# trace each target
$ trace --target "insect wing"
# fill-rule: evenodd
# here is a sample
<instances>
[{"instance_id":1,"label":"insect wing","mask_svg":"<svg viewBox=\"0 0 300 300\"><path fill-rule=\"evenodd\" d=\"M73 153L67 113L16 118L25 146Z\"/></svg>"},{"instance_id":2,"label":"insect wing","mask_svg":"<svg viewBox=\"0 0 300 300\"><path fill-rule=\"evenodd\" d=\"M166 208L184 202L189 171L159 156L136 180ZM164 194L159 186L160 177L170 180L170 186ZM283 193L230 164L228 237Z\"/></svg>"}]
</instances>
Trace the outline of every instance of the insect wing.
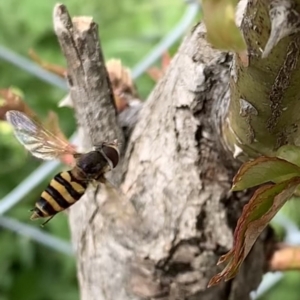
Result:
<instances>
[{"instance_id":1,"label":"insect wing","mask_svg":"<svg viewBox=\"0 0 300 300\"><path fill-rule=\"evenodd\" d=\"M34 156L41 159L45 160L49 160L57 158L63 155L70 154L75 154L74 149L70 145L58 138L40 124L19 111L8 111L6 114L6 118L8 122L12 125L15 135L19 142Z\"/></svg>"},{"instance_id":2,"label":"insect wing","mask_svg":"<svg viewBox=\"0 0 300 300\"><path fill-rule=\"evenodd\" d=\"M141 221L133 204L127 200L125 194L117 187L110 181L105 177L105 181L102 187L105 190L107 198L102 207L101 208L102 215L106 216L110 221L114 223L115 227L117 225L121 228L125 229L131 227L137 227L141 225Z\"/></svg>"}]
</instances>

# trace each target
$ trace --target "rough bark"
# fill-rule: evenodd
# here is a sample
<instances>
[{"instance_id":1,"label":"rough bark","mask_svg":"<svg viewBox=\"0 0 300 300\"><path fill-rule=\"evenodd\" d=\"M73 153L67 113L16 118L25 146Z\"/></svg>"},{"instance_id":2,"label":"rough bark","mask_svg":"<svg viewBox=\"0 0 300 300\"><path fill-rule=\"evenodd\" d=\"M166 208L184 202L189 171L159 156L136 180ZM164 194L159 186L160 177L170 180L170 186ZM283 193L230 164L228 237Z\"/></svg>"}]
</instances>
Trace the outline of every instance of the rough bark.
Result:
<instances>
[{"instance_id":1,"label":"rough bark","mask_svg":"<svg viewBox=\"0 0 300 300\"><path fill-rule=\"evenodd\" d=\"M106 68L98 35L97 24L94 23L91 17L83 17L71 19L64 5L56 5L53 16L55 31L59 38L59 42L63 53L67 59L67 79L71 98L75 107L76 117L79 126L85 139L83 148L88 150L92 145L96 145L100 143L104 140L111 141L117 137L123 143L123 135L117 123L117 118L114 105L113 94ZM106 128L112 129L107 132Z\"/></svg>"},{"instance_id":2,"label":"rough bark","mask_svg":"<svg viewBox=\"0 0 300 300\"><path fill-rule=\"evenodd\" d=\"M123 202L107 193L104 186L96 196L92 187L81 201L70 210L70 223L73 241L77 254L78 275L82 300L177 299L233 300L249 299L249 292L256 288L261 279L265 263L264 238L258 240L235 279L210 289L206 288L209 279L221 269L215 265L219 256L230 250L233 240L232 233L242 207L248 199L248 193L229 193L233 171L231 162L222 151L220 138L222 118L228 107L229 67L232 59L231 55L214 50L206 43L204 27L198 23L184 40L165 75L155 88L139 114L139 118L128 143L123 161L118 171L111 175L119 177L124 195L119 195ZM77 67L99 66L99 45L97 38L97 28L91 20L84 26L78 26L82 20L77 18L72 26L70 19L64 23L66 11L61 14L61 6L56 6L53 21L67 27L71 39L66 39L66 29L54 26L68 63L68 75L72 99L74 98L76 114L84 135L83 142L88 143L114 136L120 135L117 122L112 122L114 107L108 101L109 97L96 97L100 87L93 76L100 71L96 68L90 72L77 72ZM75 62L71 47L77 49ZM90 52L81 51L87 45ZM97 118L101 109L103 118Z\"/></svg>"}]
</instances>

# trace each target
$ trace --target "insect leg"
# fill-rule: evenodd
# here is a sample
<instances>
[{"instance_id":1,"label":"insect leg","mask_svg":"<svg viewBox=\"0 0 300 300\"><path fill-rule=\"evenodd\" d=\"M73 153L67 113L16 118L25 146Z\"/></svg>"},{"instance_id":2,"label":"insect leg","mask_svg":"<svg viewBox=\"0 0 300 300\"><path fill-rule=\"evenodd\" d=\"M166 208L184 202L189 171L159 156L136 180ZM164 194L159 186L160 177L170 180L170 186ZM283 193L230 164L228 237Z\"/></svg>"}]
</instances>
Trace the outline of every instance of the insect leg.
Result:
<instances>
[{"instance_id":1,"label":"insect leg","mask_svg":"<svg viewBox=\"0 0 300 300\"><path fill-rule=\"evenodd\" d=\"M45 221L45 222L41 224L41 227L43 227L56 215L53 215L49 218Z\"/></svg>"}]
</instances>

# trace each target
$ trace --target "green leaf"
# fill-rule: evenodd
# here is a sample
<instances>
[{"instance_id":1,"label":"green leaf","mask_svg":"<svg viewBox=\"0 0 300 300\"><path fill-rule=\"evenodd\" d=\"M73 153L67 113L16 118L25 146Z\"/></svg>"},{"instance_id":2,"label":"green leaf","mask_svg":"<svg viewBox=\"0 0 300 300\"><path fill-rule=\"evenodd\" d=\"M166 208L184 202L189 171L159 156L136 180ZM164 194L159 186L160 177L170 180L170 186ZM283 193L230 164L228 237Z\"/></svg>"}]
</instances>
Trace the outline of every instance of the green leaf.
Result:
<instances>
[{"instance_id":1,"label":"green leaf","mask_svg":"<svg viewBox=\"0 0 300 300\"><path fill-rule=\"evenodd\" d=\"M277 157L284 159L298 166L300 166L300 147L292 145L284 145L277 150Z\"/></svg>"},{"instance_id":2,"label":"green leaf","mask_svg":"<svg viewBox=\"0 0 300 300\"><path fill-rule=\"evenodd\" d=\"M300 175L300 167L280 158L272 157L266 157L262 156L252 161L249 161L243 164L235 176L233 180L233 185L232 190L235 191L242 190L259 185L264 183L271 182L277 183L283 181L287 180Z\"/></svg>"},{"instance_id":3,"label":"green leaf","mask_svg":"<svg viewBox=\"0 0 300 300\"><path fill-rule=\"evenodd\" d=\"M242 52L246 50L246 44L242 35L239 29L236 25L235 20L235 14L236 6L238 2L237 0L202 0L203 17L207 30L207 40L214 46L219 49L226 50L231 50L237 52Z\"/></svg>"},{"instance_id":4,"label":"green leaf","mask_svg":"<svg viewBox=\"0 0 300 300\"><path fill-rule=\"evenodd\" d=\"M244 206L242 214L238 221L234 234L234 243L233 248L219 259L218 264L226 262L227 264L223 271L213 277L209 282L208 286L216 285L223 280L227 281L236 275L242 263L250 251L258 237L278 211L293 194L295 190L300 183L300 176L277 184L268 184L263 186L256 190L249 203Z\"/></svg>"}]
</instances>

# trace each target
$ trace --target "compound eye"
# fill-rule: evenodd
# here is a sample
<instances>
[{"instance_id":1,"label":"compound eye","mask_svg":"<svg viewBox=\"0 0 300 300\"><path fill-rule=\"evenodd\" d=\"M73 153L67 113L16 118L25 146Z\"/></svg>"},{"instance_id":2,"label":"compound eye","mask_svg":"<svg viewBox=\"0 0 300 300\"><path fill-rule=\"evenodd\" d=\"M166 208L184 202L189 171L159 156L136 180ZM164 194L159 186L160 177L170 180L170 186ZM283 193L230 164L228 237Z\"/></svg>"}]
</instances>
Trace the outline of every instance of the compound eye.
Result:
<instances>
[{"instance_id":1,"label":"compound eye","mask_svg":"<svg viewBox=\"0 0 300 300\"><path fill-rule=\"evenodd\" d=\"M119 161L119 152L116 146L103 145L102 148L102 150L105 155L105 157L108 161L111 167L114 168L118 165Z\"/></svg>"}]
</instances>

